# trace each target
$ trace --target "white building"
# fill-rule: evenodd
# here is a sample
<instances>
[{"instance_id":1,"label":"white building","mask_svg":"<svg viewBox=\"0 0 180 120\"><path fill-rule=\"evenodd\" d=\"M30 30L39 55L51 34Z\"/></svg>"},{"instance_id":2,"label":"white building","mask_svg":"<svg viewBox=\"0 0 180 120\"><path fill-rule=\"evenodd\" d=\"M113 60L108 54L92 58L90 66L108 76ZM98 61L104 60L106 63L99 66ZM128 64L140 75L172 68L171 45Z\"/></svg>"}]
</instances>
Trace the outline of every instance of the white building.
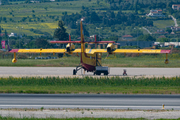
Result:
<instances>
[{"instance_id":1,"label":"white building","mask_svg":"<svg viewBox=\"0 0 180 120\"><path fill-rule=\"evenodd\" d=\"M162 10L150 10L150 13L146 15L149 17L164 17L166 16L162 14Z\"/></svg>"},{"instance_id":2,"label":"white building","mask_svg":"<svg viewBox=\"0 0 180 120\"><path fill-rule=\"evenodd\" d=\"M12 33L8 36L11 37L17 37L17 33Z\"/></svg>"},{"instance_id":3,"label":"white building","mask_svg":"<svg viewBox=\"0 0 180 120\"><path fill-rule=\"evenodd\" d=\"M180 4L173 4L172 7L173 10L180 10Z\"/></svg>"}]
</instances>

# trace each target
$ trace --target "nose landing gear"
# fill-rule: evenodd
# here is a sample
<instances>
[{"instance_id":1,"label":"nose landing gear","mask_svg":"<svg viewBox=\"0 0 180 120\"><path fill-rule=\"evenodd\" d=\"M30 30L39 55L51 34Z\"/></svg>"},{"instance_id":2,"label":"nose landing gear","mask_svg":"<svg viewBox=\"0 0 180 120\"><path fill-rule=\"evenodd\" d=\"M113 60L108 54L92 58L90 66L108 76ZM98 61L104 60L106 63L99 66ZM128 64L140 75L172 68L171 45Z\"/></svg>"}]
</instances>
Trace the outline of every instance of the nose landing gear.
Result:
<instances>
[{"instance_id":1,"label":"nose landing gear","mask_svg":"<svg viewBox=\"0 0 180 120\"><path fill-rule=\"evenodd\" d=\"M124 69L123 72L123 76L127 76L126 69Z\"/></svg>"}]
</instances>

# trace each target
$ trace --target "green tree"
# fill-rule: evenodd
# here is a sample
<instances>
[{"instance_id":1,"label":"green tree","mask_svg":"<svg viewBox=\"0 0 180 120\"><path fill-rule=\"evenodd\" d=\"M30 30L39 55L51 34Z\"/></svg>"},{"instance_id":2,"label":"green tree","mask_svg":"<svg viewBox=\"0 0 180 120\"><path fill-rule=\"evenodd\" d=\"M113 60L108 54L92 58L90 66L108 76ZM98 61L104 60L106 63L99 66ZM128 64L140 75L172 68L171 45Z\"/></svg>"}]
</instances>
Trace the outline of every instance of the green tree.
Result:
<instances>
[{"instance_id":1,"label":"green tree","mask_svg":"<svg viewBox=\"0 0 180 120\"><path fill-rule=\"evenodd\" d=\"M48 41L43 38L37 38L35 42L36 47L39 48L47 48L51 47L51 46Z\"/></svg>"},{"instance_id":2,"label":"green tree","mask_svg":"<svg viewBox=\"0 0 180 120\"><path fill-rule=\"evenodd\" d=\"M169 39L167 38L159 38L155 41L160 42L169 42Z\"/></svg>"},{"instance_id":3,"label":"green tree","mask_svg":"<svg viewBox=\"0 0 180 120\"><path fill-rule=\"evenodd\" d=\"M8 38L8 34L6 30L5 31L5 38Z\"/></svg>"},{"instance_id":4,"label":"green tree","mask_svg":"<svg viewBox=\"0 0 180 120\"><path fill-rule=\"evenodd\" d=\"M173 32L172 31L172 29L168 27L167 29L166 27L166 31L169 33Z\"/></svg>"},{"instance_id":5,"label":"green tree","mask_svg":"<svg viewBox=\"0 0 180 120\"><path fill-rule=\"evenodd\" d=\"M64 29L64 25L63 21L60 20L58 23L58 29L57 27L54 33L54 38L58 38L58 40L62 40L67 41L68 39L68 32L67 34L65 27Z\"/></svg>"},{"instance_id":6,"label":"green tree","mask_svg":"<svg viewBox=\"0 0 180 120\"><path fill-rule=\"evenodd\" d=\"M48 8L47 7L43 8L47 11Z\"/></svg>"},{"instance_id":7,"label":"green tree","mask_svg":"<svg viewBox=\"0 0 180 120\"><path fill-rule=\"evenodd\" d=\"M1 0L1 4L4 5L10 4L8 2L8 1L9 0Z\"/></svg>"},{"instance_id":8,"label":"green tree","mask_svg":"<svg viewBox=\"0 0 180 120\"><path fill-rule=\"evenodd\" d=\"M99 5L100 1L98 0L97 1L97 5Z\"/></svg>"},{"instance_id":9,"label":"green tree","mask_svg":"<svg viewBox=\"0 0 180 120\"><path fill-rule=\"evenodd\" d=\"M25 0L25 3L30 3L30 0Z\"/></svg>"},{"instance_id":10,"label":"green tree","mask_svg":"<svg viewBox=\"0 0 180 120\"><path fill-rule=\"evenodd\" d=\"M138 41L156 41L156 39L149 34L147 35L142 35L137 38Z\"/></svg>"},{"instance_id":11,"label":"green tree","mask_svg":"<svg viewBox=\"0 0 180 120\"><path fill-rule=\"evenodd\" d=\"M0 27L0 35L1 35L1 25ZM2 39L2 37L0 36L0 42Z\"/></svg>"}]
</instances>

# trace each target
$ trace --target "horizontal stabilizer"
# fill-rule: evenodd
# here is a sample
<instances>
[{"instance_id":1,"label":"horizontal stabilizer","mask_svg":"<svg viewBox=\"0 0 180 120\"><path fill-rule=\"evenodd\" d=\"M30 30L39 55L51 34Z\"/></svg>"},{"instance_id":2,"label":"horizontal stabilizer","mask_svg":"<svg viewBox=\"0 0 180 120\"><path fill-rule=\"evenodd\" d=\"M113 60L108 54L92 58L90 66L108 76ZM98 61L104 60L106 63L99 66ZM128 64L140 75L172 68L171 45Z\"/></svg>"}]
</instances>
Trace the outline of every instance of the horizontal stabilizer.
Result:
<instances>
[{"instance_id":1,"label":"horizontal stabilizer","mask_svg":"<svg viewBox=\"0 0 180 120\"><path fill-rule=\"evenodd\" d=\"M93 42L86 42L88 43L92 43L93 45L93 43L97 44L104 43L115 43L115 41L97 41Z\"/></svg>"},{"instance_id":2,"label":"horizontal stabilizer","mask_svg":"<svg viewBox=\"0 0 180 120\"><path fill-rule=\"evenodd\" d=\"M81 41L50 41L50 43L81 43Z\"/></svg>"}]
</instances>

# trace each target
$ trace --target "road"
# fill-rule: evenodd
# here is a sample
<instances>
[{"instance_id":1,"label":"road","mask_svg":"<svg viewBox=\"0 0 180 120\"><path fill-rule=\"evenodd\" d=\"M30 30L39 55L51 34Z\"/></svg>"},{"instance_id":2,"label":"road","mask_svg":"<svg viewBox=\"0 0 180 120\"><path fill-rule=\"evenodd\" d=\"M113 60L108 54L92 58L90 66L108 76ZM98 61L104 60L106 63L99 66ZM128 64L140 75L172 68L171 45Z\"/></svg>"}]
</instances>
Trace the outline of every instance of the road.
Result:
<instances>
[{"instance_id":1,"label":"road","mask_svg":"<svg viewBox=\"0 0 180 120\"><path fill-rule=\"evenodd\" d=\"M0 108L42 108L40 107L49 108L78 108L103 109L154 109L162 109L162 104L165 104L165 108L168 109L180 110L180 95L111 95L113 94L105 95L99 95L93 94L95 95L79 94L0 94Z\"/></svg>"},{"instance_id":2,"label":"road","mask_svg":"<svg viewBox=\"0 0 180 120\"><path fill-rule=\"evenodd\" d=\"M4 77L13 76L17 77L18 76L64 76L71 76L73 72L73 69L75 69L75 67L0 67L0 77ZM119 67L110 67L110 72L109 76L122 76L123 70L126 69L127 71L128 76L170 76L168 77L176 76L180 76L180 68L131 68L125 67L127 68ZM80 70L79 72L78 70L77 76L84 74L82 73L84 72ZM85 75L89 75L91 76L94 74L90 72L88 74L86 71Z\"/></svg>"},{"instance_id":3,"label":"road","mask_svg":"<svg viewBox=\"0 0 180 120\"><path fill-rule=\"evenodd\" d=\"M178 26L176 19L171 15L169 15L173 20L175 24L175 27L179 27Z\"/></svg>"},{"instance_id":4,"label":"road","mask_svg":"<svg viewBox=\"0 0 180 120\"><path fill-rule=\"evenodd\" d=\"M143 27L142 28L148 32L150 34L152 34L147 28Z\"/></svg>"}]
</instances>

